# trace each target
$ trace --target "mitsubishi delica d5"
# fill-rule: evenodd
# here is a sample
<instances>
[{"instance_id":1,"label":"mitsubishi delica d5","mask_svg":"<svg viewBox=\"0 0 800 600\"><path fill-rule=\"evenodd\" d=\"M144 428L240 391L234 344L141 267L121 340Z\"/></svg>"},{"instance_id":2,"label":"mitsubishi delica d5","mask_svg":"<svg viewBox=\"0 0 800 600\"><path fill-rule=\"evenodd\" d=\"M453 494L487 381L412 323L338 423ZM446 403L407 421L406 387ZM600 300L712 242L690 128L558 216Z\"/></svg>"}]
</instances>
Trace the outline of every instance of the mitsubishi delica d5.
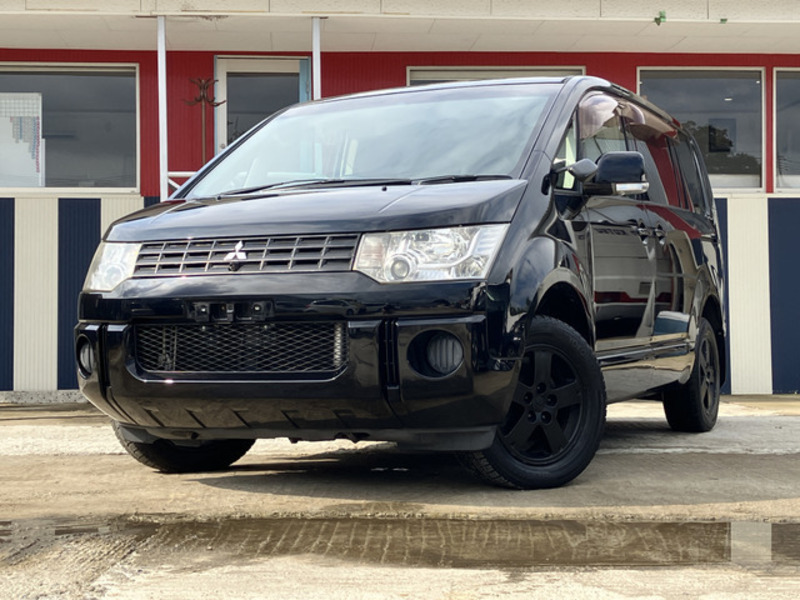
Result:
<instances>
[{"instance_id":1,"label":"mitsubishi delica d5","mask_svg":"<svg viewBox=\"0 0 800 600\"><path fill-rule=\"evenodd\" d=\"M388 441L419 450L458 452L467 466L490 484L524 489L560 486L580 475L594 457L603 433L607 403L636 398L661 401L672 429L700 432L713 428L726 369L722 255L712 193L698 147L676 120L636 95L595 77L571 77L459 83L375 92L296 105L271 116L210 162L167 201L122 218L108 229L90 267L80 297L75 351L78 379L84 395L111 418L120 443L139 462L167 473L224 469L245 454L256 439Z\"/></svg>"}]
</instances>

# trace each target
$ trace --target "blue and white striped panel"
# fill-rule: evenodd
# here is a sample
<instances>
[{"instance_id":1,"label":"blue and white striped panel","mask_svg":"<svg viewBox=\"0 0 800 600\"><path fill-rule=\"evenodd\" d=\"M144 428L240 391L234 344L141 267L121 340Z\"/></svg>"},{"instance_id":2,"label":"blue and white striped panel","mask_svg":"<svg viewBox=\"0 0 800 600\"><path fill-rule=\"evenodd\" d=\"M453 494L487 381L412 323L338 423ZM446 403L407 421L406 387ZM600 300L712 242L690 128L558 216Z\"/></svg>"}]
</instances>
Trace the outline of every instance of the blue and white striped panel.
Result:
<instances>
[{"instance_id":1,"label":"blue and white striped panel","mask_svg":"<svg viewBox=\"0 0 800 600\"><path fill-rule=\"evenodd\" d=\"M94 248L107 227L115 220L150 203L154 199L117 195L98 198L63 198L33 195L22 198L0 198L0 390L41 391L75 388L72 331L76 321L76 297ZM792 226L800 216L800 204L782 199L768 202L766 197L742 195L718 202L723 237L727 239L730 366L729 384L733 394L793 391L800 388L800 374L792 360L797 332L786 323L800 323L794 313L797 279L794 255L783 247L794 242Z\"/></svg>"},{"instance_id":2,"label":"blue and white striped panel","mask_svg":"<svg viewBox=\"0 0 800 600\"><path fill-rule=\"evenodd\" d=\"M8 222L12 223L12 234L0 240L0 251L6 256L5 245L12 244L7 255L13 257L11 263L3 257L0 278L6 276L9 263L13 265L13 281L0 292L0 306L13 306L13 319L10 325L5 323L0 314L0 350L6 343L11 349L12 375L4 378L2 362L0 362L0 388L28 392L75 389L77 385L73 363L73 329L77 321L77 296L97 244L108 225L115 220L144 206L143 197L136 195L111 195L103 197L61 197L34 195L13 199L10 210L0 202L0 229ZM7 221L4 213L12 210L13 218Z\"/></svg>"}]
</instances>

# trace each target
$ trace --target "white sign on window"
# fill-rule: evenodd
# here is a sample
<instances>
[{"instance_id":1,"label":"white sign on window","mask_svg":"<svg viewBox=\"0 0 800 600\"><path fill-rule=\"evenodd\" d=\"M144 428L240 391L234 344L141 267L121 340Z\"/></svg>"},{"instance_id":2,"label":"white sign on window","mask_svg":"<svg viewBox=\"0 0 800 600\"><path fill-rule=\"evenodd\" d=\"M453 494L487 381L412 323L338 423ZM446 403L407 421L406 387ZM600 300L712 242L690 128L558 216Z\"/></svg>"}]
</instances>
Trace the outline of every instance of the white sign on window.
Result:
<instances>
[{"instance_id":1,"label":"white sign on window","mask_svg":"<svg viewBox=\"0 0 800 600\"><path fill-rule=\"evenodd\" d=\"M42 97L40 93L0 93L0 187L44 187L44 142L42 136Z\"/></svg>"}]
</instances>

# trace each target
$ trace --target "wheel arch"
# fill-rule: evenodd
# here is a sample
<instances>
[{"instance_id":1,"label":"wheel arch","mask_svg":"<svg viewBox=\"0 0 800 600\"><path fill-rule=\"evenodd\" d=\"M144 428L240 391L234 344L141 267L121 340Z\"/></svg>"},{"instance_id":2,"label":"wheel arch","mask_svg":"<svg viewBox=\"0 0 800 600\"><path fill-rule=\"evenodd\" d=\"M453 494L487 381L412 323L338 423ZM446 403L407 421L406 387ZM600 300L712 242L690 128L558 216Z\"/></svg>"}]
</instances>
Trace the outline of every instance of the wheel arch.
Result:
<instances>
[{"instance_id":1,"label":"wheel arch","mask_svg":"<svg viewBox=\"0 0 800 600\"><path fill-rule=\"evenodd\" d=\"M558 281L549 287L541 296L533 313L537 316L549 316L565 323L577 331L586 341L590 347L594 347L594 331L585 298L575 287L566 281Z\"/></svg>"}]
</instances>

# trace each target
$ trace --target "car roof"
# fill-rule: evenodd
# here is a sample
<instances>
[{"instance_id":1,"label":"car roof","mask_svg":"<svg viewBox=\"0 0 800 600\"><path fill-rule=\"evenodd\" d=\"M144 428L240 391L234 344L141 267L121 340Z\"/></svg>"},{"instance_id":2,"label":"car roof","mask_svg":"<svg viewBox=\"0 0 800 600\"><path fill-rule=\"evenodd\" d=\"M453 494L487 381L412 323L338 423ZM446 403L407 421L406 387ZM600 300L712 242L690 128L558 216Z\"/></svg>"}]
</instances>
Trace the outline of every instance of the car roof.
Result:
<instances>
[{"instance_id":1,"label":"car roof","mask_svg":"<svg viewBox=\"0 0 800 600\"><path fill-rule=\"evenodd\" d=\"M411 94L428 91L478 87L492 87L510 85L560 84L565 86L569 83L583 87L614 87L611 82L597 77L572 75L574 76L546 77L522 77L441 82L421 85L389 88L362 92L323 99L319 102L336 101L346 99L395 94Z\"/></svg>"},{"instance_id":2,"label":"car roof","mask_svg":"<svg viewBox=\"0 0 800 600\"><path fill-rule=\"evenodd\" d=\"M593 90L612 92L629 100L648 108L676 127L681 128L681 124L671 115L661 108L623 87L605 79L593 76L581 75L569 75L571 76L527 77L522 77L445 82L374 90L332 97L314 101L314 103L333 103L353 99L375 97L390 95L425 93L425 92L463 88L492 87L511 85L562 85L562 91L568 95L575 93L582 95L587 92Z\"/></svg>"}]
</instances>

